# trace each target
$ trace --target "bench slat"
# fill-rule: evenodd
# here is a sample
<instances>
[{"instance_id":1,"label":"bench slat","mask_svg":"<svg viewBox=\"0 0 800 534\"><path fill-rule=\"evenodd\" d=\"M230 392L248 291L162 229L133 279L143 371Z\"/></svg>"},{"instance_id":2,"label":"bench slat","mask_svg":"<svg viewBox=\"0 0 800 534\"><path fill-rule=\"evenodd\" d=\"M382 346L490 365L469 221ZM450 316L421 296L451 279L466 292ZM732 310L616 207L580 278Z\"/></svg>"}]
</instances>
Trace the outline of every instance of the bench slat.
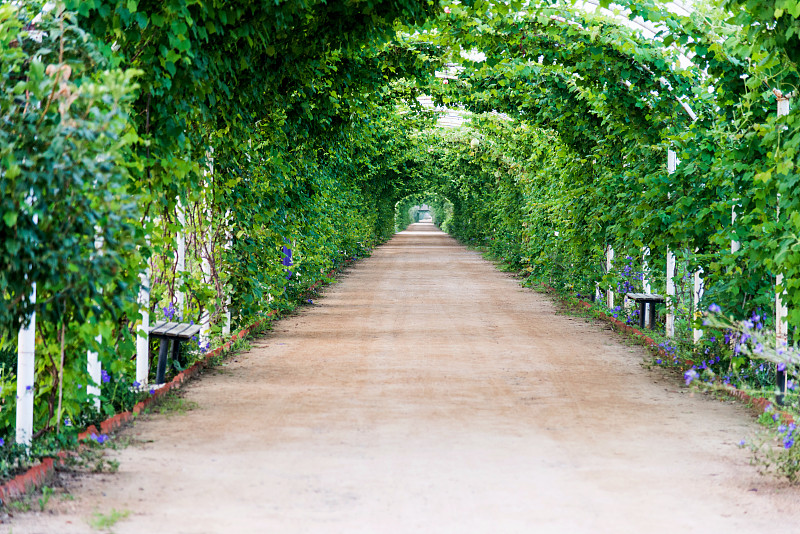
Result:
<instances>
[{"instance_id":1,"label":"bench slat","mask_svg":"<svg viewBox=\"0 0 800 534\"><path fill-rule=\"evenodd\" d=\"M173 330L181 326L181 323L173 322L165 322L152 327L150 331L151 335L167 335Z\"/></svg>"},{"instance_id":2,"label":"bench slat","mask_svg":"<svg viewBox=\"0 0 800 534\"><path fill-rule=\"evenodd\" d=\"M168 334L173 337L184 339L189 339L200 331L201 327L198 325L182 324L180 329L176 328Z\"/></svg>"},{"instance_id":3,"label":"bench slat","mask_svg":"<svg viewBox=\"0 0 800 534\"><path fill-rule=\"evenodd\" d=\"M175 338L182 339L189 339L200 331L200 325L194 325L186 323L182 323L161 321L153 325L150 331L150 335L154 336Z\"/></svg>"},{"instance_id":4,"label":"bench slat","mask_svg":"<svg viewBox=\"0 0 800 534\"><path fill-rule=\"evenodd\" d=\"M625 295L629 298L638 302L640 301L657 302L664 302L664 296L656 294L634 293L628 293Z\"/></svg>"}]
</instances>

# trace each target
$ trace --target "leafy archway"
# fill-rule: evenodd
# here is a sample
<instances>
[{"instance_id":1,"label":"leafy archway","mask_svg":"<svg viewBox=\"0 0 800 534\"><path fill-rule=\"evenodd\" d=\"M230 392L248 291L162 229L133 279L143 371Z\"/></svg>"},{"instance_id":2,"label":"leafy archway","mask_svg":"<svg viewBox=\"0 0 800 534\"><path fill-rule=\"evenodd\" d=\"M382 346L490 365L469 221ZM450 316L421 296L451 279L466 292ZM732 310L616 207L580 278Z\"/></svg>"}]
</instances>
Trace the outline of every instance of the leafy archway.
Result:
<instances>
[{"instance_id":1,"label":"leafy archway","mask_svg":"<svg viewBox=\"0 0 800 534\"><path fill-rule=\"evenodd\" d=\"M322 273L388 239L398 221L398 202L427 191L450 201L453 213L442 225L466 243L479 243L541 280L586 292L598 281L615 288L621 273L603 273L603 255L609 247L637 263L643 247L649 247L652 272L663 272L667 249L681 253L687 274L703 265L708 297L741 317L758 308L773 316L775 276L782 273L792 325L800 324L800 198L796 194L800 112L775 113L799 86L800 12L795 2L727 2L684 14L654 0L616 2L616 17L589 13L568 2L425 2L396 0L367 3L235 1L211 4L190 1L70 0L46 7L44 2L0 5L3 127L0 131L0 235L5 253L0 256L0 347L4 369L14 371L16 334L37 312L38 385L18 382L3 373L2 397L12 405L18 390L37 397L36 432L57 428L65 417L82 424L100 416L85 389L55 394L65 382L98 385L109 412L123 405L113 392L131 385L138 332L165 315L203 323L206 344L277 309L294 306L293 298ZM416 101L422 93L475 114L466 129L434 129L436 116ZM84 354L96 352L110 380L88 375ZM681 160L672 174L666 169L669 149ZM287 276L283 249L293 250L292 276ZM3 411L0 429L13 428L11 410ZM652 27L649 36L630 28L630 21Z\"/></svg>"}]
</instances>

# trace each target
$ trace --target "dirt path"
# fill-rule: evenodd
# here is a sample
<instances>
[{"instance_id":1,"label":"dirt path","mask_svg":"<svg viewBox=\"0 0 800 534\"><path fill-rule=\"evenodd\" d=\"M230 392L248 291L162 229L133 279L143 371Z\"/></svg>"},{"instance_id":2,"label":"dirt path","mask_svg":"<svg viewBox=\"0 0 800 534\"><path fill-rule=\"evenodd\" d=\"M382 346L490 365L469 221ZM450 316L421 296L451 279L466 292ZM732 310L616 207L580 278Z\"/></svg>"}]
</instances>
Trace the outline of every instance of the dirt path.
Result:
<instances>
[{"instance_id":1,"label":"dirt path","mask_svg":"<svg viewBox=\"0 0 800 534\"><path fill-rule=\"evenodd\" d=\"M278 324L275 332L255 342L251 351L187 386L185 398L199 407L182 415L150 417L124 432L136 443L115 453L121 464L118 474L91 476L73 483L74 501L53 499L52 513L20 515L12 522L13 534L93 532L86 520L94 513L131 512L112 528L117 534L134 533L557 533L759 533L790 530L800 523L800 492L758 475L736 443L753 432L752 417L742 407L691 395L673 378L642 368L643 348L625 346L620 337L584 320L556 314L554 305L429 225L414 225L362 262L312 306Z\"/></svg>"}]
</instances>

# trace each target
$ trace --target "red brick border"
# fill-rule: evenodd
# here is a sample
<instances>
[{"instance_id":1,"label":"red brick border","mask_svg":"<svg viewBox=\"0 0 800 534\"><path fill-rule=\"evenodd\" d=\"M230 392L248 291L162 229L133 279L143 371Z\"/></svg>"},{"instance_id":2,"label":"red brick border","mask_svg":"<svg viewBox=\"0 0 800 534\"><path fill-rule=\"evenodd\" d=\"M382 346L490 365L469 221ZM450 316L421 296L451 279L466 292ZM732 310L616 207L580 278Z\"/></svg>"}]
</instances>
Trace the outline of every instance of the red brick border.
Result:
<instances>
[{"instance_id":1,"label":"red brick border","mask_svg":"<svg viewBox=\"0 0 800 534\"><path fill-rule=\"evenodd\" d=\"M3 504L9 499L23 495L30 491L43 485L53 476L55 469L55 460L52 458L44 458L40 463L32 467L22 474L9 481L0 487L0 498Z\"/></svg>"}]
</instances>

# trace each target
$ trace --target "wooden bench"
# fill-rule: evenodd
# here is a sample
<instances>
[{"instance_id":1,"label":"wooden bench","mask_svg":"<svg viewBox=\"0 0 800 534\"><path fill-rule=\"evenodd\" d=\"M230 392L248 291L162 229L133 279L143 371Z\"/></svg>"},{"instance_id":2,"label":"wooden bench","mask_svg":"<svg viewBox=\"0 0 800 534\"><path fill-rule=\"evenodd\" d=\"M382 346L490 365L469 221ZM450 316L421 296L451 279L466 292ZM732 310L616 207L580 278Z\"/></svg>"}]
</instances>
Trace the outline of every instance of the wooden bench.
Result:
<instances>
[{"instance_id":1,"label":"wooden bench","mask_svg":"<svg viewBox=\"0 0 800 534\"><path fill-rule=\"evenodd\" d=\"M160 384L164 383L166 368L168 346L172 345L172 357L173 361L177 361L179 352L180 343L190 339L200 331L200 325L196 325L185 323L159 321L152 326L149 333L151 337L158 338L162 340L159 352L159 357L156 376L156 384Z\"/></svg>"},{"instance_id":2,"label":"wooden bench","mask_svg":"<svg viewBox=\"0 0 800 534\"><path fill-rule=\"evenodd\" d=\"M638 303L640 307L639 325L642 330L645 326L645 317L646 305L650 304L649 315L649 323L650 329L654 329L655 319L655 303L663 303L665 300L663 296L655 294L637 293L626 293L626 297Z\"/></svg>"}]
</instances>

